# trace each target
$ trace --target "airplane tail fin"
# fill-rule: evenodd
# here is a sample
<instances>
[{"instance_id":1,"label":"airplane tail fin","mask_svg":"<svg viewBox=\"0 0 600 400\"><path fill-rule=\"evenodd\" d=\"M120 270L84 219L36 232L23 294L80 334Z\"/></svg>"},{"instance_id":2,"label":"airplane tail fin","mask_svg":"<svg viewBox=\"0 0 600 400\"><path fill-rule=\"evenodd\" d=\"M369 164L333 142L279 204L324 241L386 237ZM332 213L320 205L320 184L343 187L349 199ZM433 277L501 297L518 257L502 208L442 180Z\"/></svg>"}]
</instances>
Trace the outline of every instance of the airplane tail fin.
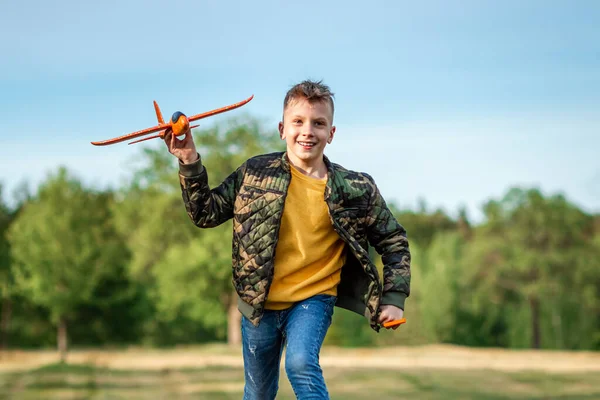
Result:
<instances>
[{"instance_id":1,"label":"airplane tail fin","mask_svg":"<svg viewBox=\"0 0 600 400\"><path fill-rule=\"evenodd\" d=\"M156 101L154 101L154 106L156 113L159 124L164 124L164 122L162 114L158 105Z\"/></svg>"}]
</instances>

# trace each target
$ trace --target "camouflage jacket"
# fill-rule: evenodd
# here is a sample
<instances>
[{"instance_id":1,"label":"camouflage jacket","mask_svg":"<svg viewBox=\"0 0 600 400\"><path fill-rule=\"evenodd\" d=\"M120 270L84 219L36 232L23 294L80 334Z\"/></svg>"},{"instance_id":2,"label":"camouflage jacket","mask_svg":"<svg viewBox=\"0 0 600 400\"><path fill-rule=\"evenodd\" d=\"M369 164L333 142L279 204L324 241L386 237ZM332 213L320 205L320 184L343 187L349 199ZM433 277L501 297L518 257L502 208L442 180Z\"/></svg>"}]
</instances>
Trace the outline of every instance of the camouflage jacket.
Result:
<instances>
[{"instance_id":1,"label":"camouflage jacket","mask_svg":"<svg viewBox=\"0 0 600 400\"><path fill-rule=\"evenodd\" d=\"M233 218L233 241L232 246L233 284L239 296L238 308L253 324L258 325L262 317L265 303L274 272L274 256L288 186L291 179L290 166L284 153L272 153L251 158L230 175L217 187L210 189L208 183L208 175L200 160L189 165L179 164L179 173L183 199L188 215L196 226L203 228L213 227ZM377 318L380 304L392 304L404 309L404 302L410 291L410 254L405 230L392 215L373 180L368 174L350 171L325 159L329 173L324 198L328 206L330 219L334 229L346 243L348 249L346 262L342 269L336 305L365 316L374 330L378 331ZM376 267L369 257L369 243L382 256L383 268L383 285Z\"/></svg>"}]
</instances>

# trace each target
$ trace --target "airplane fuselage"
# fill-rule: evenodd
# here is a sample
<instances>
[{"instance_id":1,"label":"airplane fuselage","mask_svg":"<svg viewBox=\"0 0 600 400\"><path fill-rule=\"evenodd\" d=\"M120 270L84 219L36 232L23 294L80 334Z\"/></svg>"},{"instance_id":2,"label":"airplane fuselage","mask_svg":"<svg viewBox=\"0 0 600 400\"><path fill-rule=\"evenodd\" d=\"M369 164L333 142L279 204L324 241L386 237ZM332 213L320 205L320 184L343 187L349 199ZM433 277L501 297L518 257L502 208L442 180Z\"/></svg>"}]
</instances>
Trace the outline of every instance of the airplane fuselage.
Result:
<instances>
[{"instance_id":1,"label":"airplane fuselage","mask_svg":"<svg viewBox=\"0 0 600 400\"><path fill-rule=\"evenodd\" d=\"M182 113L178 111L173 114L171 120L171 130L175 136L180 136L186 133L189 128L189 121L185 114Z\"/></svg>"}]
</instances>

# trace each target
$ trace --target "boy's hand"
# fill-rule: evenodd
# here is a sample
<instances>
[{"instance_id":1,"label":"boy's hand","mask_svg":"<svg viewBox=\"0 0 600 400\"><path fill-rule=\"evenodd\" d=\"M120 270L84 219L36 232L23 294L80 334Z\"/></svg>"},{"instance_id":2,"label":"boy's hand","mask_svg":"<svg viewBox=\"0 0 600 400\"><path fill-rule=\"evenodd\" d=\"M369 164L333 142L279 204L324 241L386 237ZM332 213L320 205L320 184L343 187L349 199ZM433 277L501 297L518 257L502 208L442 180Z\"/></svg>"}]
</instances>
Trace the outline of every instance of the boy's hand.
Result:
<instances>
[{"instance_id":1,"label":"boy's hand","mask_svg":"<svg viewBox=\"0 0 600 400\"><path fill-rule=\"evenodd\" d=\"M380 305L380 314L378 319L379 325L389 321L398 320L403 318L403 310L400 308L393 305ZM398 325L391 329L395 330L400 326Z\"/></svg>"},{"instance_id":2,"label":"boy's hand","mask_svg":"<svg viewBox=\"0 0 600 400\"><path fill-rule=\"evenodd\" d=\"M198 158L198 154L194 143L192 134L189 128L182 141L170 132L164 136L164 140L169 152L179 159L184 164L189 164L196 161Z\"/></svg>"}]
</instances>

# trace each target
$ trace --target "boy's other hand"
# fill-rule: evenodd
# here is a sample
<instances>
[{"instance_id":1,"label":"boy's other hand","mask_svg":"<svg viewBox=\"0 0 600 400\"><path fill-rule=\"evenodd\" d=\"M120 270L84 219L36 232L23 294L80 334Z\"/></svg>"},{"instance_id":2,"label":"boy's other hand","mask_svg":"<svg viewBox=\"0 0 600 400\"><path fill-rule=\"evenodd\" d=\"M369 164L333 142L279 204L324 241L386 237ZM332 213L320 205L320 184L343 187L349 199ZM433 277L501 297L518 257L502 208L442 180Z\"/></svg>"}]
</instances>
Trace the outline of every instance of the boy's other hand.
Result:
<instances>
[{"instance_id":1,"label":"boy's other hand","mask_svg":"<svg viewBox=\"0 0 600 400\"><path fill-rule=\"evenodd\" d=\"M164 140L169 152L179 159L184 164L189 164L196 161L198 158L196 147L190 129L188 129L183 139L179 139L174 135L170 132L164 136Z\"/></svg>"},{"instance_id":2,"label":"boy's other hand","mask_svg":"<svg viewBox=\"0 0 600 400\"><path fill-rule=\"evenodd\" d=\"M390 321L401 319L403 318L403 310L400 308L393 305L380 305L380 313L378 321L380 325L381 324ZM395 330L400 326L398 325L391 329Z\"/></svg>"}]
</instances>

